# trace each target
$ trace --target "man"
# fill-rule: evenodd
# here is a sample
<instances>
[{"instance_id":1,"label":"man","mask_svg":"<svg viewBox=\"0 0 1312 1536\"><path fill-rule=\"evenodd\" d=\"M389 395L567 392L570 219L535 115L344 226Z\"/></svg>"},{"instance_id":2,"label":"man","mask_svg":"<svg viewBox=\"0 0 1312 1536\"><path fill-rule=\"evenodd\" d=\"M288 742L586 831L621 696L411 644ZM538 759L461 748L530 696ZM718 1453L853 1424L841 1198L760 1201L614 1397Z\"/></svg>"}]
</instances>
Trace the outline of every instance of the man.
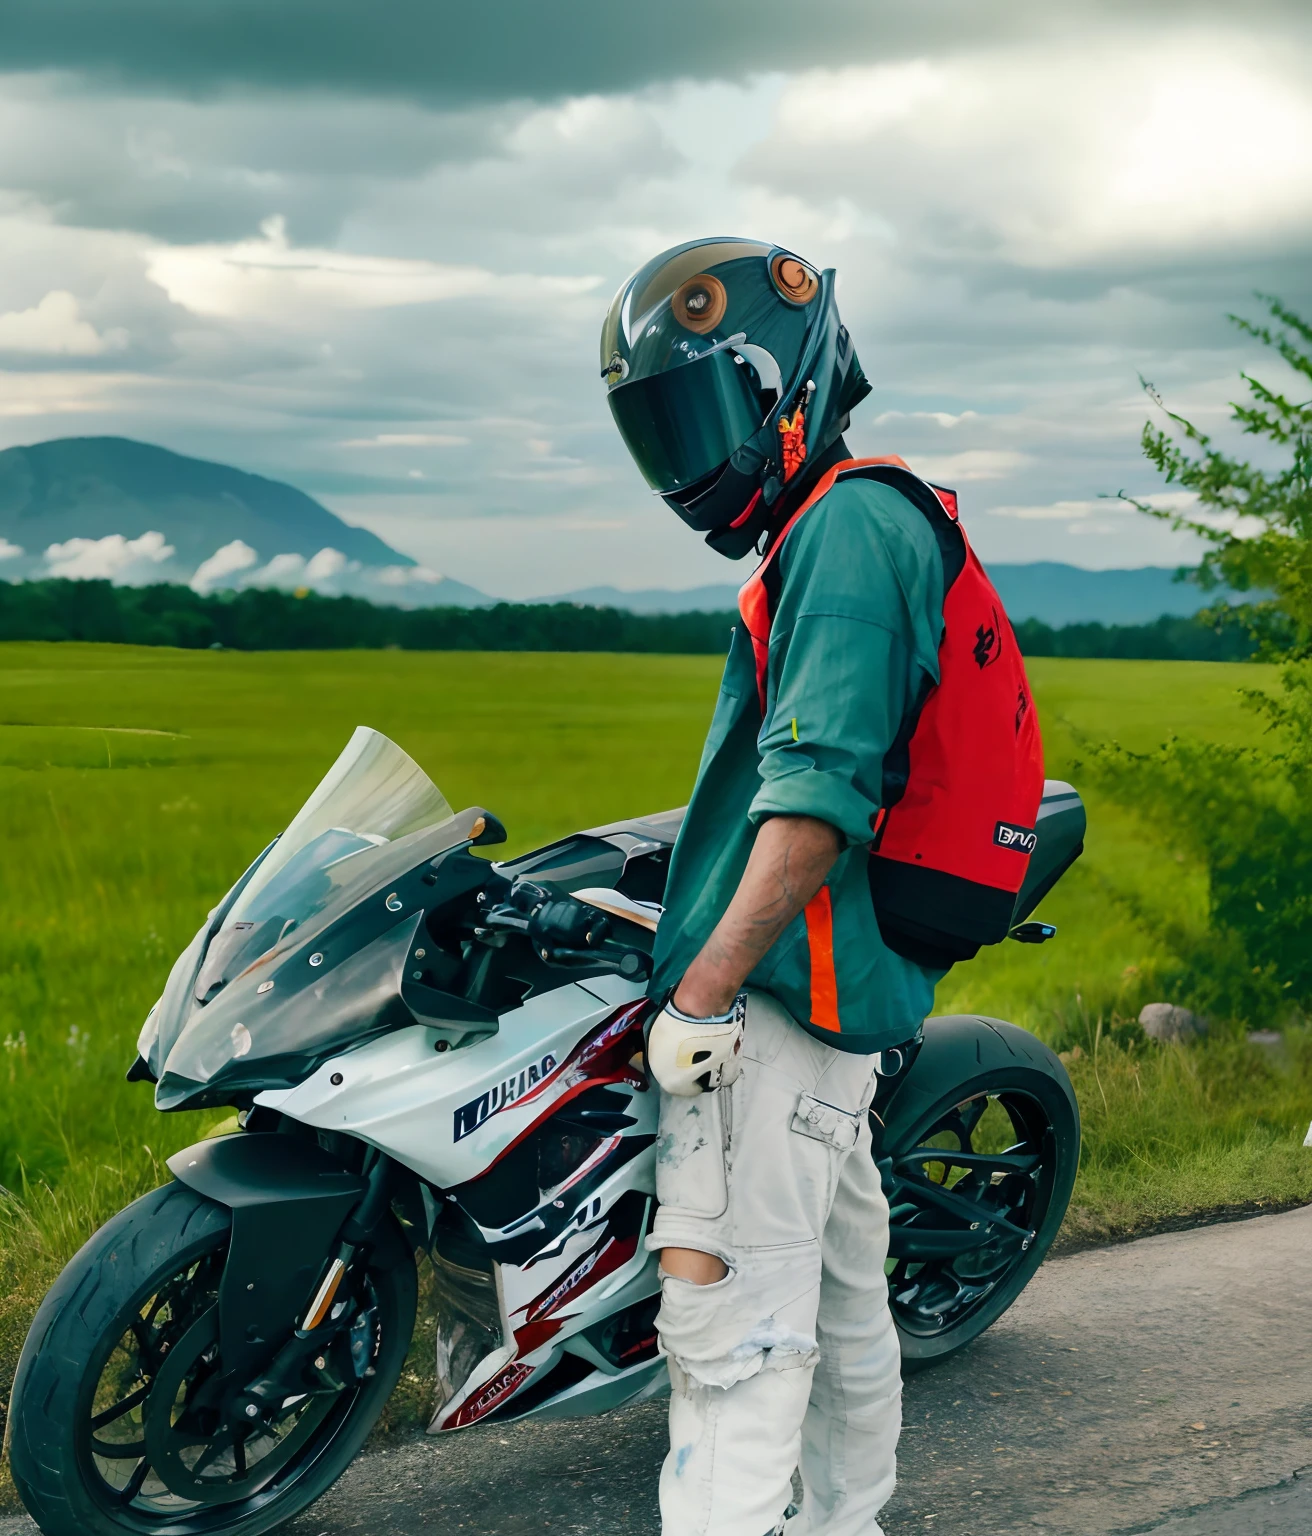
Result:
<instances>
[{"instance_id":1,"label":"man","mask_svg":"<svg viewBox=\"0 0 1312 1536\"><path fill-rule=\"evenodd\" d=\"M693 795L673 857L656 948L648 1063L662 1090L653 1248L661 1250L662 1302L657 1325L671 1375L670 1449L659 1484L664 1536L749 1536L870 1533L893 1488L900 1419L900 1356L884 1279L889 1213L871 1153L869 1115L880 1052L916 1036L947 964L1005 932L1020 875L990 873L996 850L957 855L972 842L953 820L962 754L934 766L941 739L956 740L934 713L950 654L959 683L948 702L953 720L975 710L1000 745L977 750L971 776L997 788L967 810L977 821L1013 804L1036 810L1032 717L1021 669L991 666L1000 607L955 525L955 500L920 483L899 461L852 461L842 437L852 407L870 391L834 302L833 277L768 244L717 238L675 247L643 266L618 292L603 328L601 358L612 414L646 481L685 522L731 559L760 547L766 558L747 586ZM944 620L947 587L994 620L974 626L966 671ZM793 1468L801 1467L801 1512L789 1510ZM1011 717L1028 756L1016 770Z\"/></svg>"}]
</instances>

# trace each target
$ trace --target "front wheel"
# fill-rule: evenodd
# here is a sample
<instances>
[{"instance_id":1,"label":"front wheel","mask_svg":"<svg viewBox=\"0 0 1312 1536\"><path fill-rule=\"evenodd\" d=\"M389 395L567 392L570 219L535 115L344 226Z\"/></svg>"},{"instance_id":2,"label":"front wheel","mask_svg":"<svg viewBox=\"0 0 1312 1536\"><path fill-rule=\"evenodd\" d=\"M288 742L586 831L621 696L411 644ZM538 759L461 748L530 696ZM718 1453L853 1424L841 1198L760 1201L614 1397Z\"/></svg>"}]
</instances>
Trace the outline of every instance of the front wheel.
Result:
<instances>
[{"instance_id":1,"label":"front wheel","mask_svg":"<svg viewBox=\"0 0 1312 1536\"><path fill-rule=\"evenodd\" d=\"M217 1293L230 1239L230 1212L178 1183L147 1194L105 1225L71 1261L37 1312L19 1363L10 1406L12 1471L21 1497L46 1536L257 1536L299 1513L334 1483L361 1447L399 1376L413 1331L417 1275L408 1257L392 1268L364 1267L353 1278L348 1315L321 1359L308 1361L304 1392L291 1393L267 1412L235 1415L218 1345Z\"/></svg>"},{"instance_id":2,"label":"front wheel","mask_svg":"<svg viewBox=\"0 0 1312 1536\"><path fill-rule=\"evenodd\" d=\"M956 1352L995 1322L1023 1291L1058 1233L1071 1194L1079 1161L1080 1127L1077 1102L1063 1065L1045 1045L1016 1026L983 1019L927 1020L925 1048L909 1070L907 1084L889 1102L876 1153L890 1205L889 1303L900 1337L904 1374L911 1374Z\"/></svg>"}]
</instances>

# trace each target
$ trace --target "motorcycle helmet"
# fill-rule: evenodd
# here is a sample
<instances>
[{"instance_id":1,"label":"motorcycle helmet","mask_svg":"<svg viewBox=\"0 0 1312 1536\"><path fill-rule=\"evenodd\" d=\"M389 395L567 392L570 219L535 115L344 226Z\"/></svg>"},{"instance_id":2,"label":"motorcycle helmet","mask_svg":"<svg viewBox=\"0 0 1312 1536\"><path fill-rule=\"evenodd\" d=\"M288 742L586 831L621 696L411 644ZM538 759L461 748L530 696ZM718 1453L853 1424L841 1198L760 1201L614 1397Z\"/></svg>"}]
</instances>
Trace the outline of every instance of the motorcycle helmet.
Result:
<instances>
[{"instance_id":1,"label":"motorcycle helmet","mask_svg":"<svg viewBox=\"0 0 1312 1536\"><path fill-rule=\"evenodd\" d=\"M748 552L779 509L782 492L812 479L841 437L852 409L870 390L836 306L834 270L820 272L783 247L722 236L681 244L656 256L625 281L613 300L601 334L601 369L614 422L650 488L714 548L734 559Z\"/></svg>"}]
</instances>

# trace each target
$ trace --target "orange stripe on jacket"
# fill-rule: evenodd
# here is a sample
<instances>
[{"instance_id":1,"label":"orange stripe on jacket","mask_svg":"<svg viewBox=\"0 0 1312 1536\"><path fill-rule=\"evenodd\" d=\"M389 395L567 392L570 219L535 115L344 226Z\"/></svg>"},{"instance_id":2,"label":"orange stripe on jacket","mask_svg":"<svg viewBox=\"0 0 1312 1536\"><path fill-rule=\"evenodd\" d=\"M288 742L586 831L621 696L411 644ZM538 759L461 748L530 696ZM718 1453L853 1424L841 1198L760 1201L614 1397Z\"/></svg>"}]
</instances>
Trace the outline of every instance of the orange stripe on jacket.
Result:
<instances>
[{"instance_id":1,"label":"orange stripe on jacket","mask_svg":"<svg viewBox=\"0 0 1312 1536\"><path fill-rule=\"evenodd\" d=\"M826 1030L841 1032L837 1003L837 984L834 960L832 904L829 887L823 885L804 909L810 954L811 990L811 1023Z\"/></svg>"}]
</instances>

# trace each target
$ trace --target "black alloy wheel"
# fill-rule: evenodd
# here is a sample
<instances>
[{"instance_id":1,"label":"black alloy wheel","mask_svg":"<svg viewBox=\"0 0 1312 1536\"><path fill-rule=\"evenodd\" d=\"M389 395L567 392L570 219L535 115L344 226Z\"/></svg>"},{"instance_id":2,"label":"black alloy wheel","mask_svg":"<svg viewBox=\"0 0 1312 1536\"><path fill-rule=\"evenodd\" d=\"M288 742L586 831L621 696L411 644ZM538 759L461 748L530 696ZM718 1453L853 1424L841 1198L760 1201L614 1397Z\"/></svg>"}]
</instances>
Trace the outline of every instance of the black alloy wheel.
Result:
<instances>
[{"instance_id":1,"label":"black alloy wheel","mask_svg":"<svg viewBox=\"0 0 1312 1536\"><path fill-rule=\"evenodd\" d=\"M900 1336L904 1373L910 1374L955 1352L991 1326L1024 1289L1057 1234L1069 1199L1079 1157L1079 1115L1067 1080L1024 1068L987 1074L949 1089L945 1098L918 1115L911 1125L889 1124L878 1161L890 1207L890 1245L887 1272L891 1310Z\"/></svg>"},{"instance_id":2,"label":"black alloy wheel","mask_svg":"<svg viewBox=\"0 0 1312 1536\"><path fill-rule=\"evenodd\" d=\"M349 1273L340 1293L345 1303L317 1352L306 1359L297 1388L268 1406L250 1400L223 1364L218 1331L218 1291L229 1240L229 1212L175 1183L142 1198L108 1223L72 1261L38 1312L14 1381L11 1462L19 1493L44 1532L54 1536L256 1536L298 1513L330 1487L360 1448L400 1374L413 1329L417 1282L413 1262Z\"/></svg>"}]
</instances>

